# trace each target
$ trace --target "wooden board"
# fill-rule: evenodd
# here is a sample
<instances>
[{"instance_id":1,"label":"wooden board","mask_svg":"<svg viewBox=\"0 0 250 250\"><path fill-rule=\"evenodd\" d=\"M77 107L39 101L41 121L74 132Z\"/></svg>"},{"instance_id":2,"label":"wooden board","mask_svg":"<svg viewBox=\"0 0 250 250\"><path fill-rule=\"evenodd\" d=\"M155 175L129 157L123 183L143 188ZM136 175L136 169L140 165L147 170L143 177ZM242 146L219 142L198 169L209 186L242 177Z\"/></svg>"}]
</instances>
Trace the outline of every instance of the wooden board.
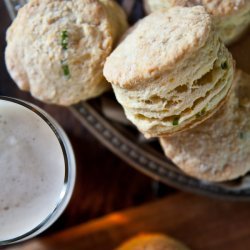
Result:
<instances>
[{"instance_id":1,"label":"wooden board","mask_svg":"<svg viewBox=\"0 0 250 250\"><path fill-rule=\"evenodd\" d=\"M57 234L48 238L39 239L39 238L22 245L9 248L7 250L106 250L111 250L127 238L141 233L156 232L160 232L168 234L181 240L195 250L245 250L250 249L250 203L237 203L226 201L214 200L207 198L186 194L176 194L162 200L136 208L121 212L112 214L108 216Z\"/></svg>"}]
</instances>

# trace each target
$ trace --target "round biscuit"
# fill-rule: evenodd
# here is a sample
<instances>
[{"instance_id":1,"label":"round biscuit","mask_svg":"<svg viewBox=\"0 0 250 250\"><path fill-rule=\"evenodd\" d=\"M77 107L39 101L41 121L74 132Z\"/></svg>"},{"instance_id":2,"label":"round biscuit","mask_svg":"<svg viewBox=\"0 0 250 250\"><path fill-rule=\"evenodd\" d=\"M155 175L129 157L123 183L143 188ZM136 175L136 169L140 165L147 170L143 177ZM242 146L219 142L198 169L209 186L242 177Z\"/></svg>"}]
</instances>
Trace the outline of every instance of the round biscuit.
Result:
<instances>
[{"instance_id":1,"label":"round biscuit","mask_svg":"<svg viewBox=\"0 0 250 250\"><path fill-rule=\"evenodd\" d=\"M106 59L127 27L126 17L122 9L112 0L71 0L67 1L63 0L31 0L24 7L20 9L16 18L7 32L6 64L10 74L20 89L30 91L33 96L42 101L62 105L70 105L80 101L89 99L99 95L111 87L105 80L102 72L104 63Z\"/></svg>"}]
</instances>

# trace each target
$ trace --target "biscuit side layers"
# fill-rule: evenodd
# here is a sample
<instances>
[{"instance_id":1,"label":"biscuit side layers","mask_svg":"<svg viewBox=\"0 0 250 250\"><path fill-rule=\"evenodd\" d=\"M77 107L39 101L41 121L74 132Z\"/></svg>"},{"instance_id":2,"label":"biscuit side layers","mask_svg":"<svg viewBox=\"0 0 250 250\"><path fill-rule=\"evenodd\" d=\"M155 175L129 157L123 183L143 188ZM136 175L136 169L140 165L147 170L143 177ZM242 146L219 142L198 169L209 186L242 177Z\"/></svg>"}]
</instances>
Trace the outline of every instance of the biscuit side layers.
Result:
<instances>
[{"instance_id":1,"label":"biscuit side layers","mask_svg":"<svg viewBox=\"0 0 250 250\"><path fill-rule=\"evenodd\" d=\"M234 85L228 101L216 114L203 123L187 132L181 133L172 137L162 138L160 140L163 149L168 157L181 169L187 174L197 178L215 182L231 180L244 175L250 171L250 83L250 76L240 71L237 71L234 82Z\"/></svg>"},{"instance_id":2,"label":"biscuit side layers","mask_svg":"<svg viewBox=\"0 0 250 250\"><path fill-rule=\"evenodd\" d=\"M210 20L203 7L185 8L176 7L168 12L153 13L143 21L139 22L107 60L104 69L105 76L111 82L118 101L123 106L128 119L134 123L145 136L149 137L169 135L197 125L213 114L225 101L231 87L234 71L234 63L231 55L218 38L212 27ZM143 37L144 29L149 33ZM192 30L188 33L184 32L188 28ZM158 30L154 27L158 22ZM132 43L132 49L129 48Z\"/></svg>"},{"instance_id":3,"label":"biscuit side layers","mask_svg":"<svg viewBox=\"0 0 250 250\"><path fill-rule=\"evenodd\" d=\"M249 27L250 25L250 1L247 6L234 14L221 17L218 16L214 17L215 24L217 28L219 35L221 38L225 43L225 44L229 45L238 40L245 32Z\"/></svg>"},{"instance_id":4,"label":"biscuit side layers","mask_svg":"<svg viewBox=\"0 0 250 250\"><path fill-rule=\"evenodd\" d=\"M152 85L148 88L136 90L125 90L116 85L112 85L118 101L123 105L126 115L139 129L143 133L148 137L163 136L187 129L200 123L212 115L223 103L230 90L233 77L234 67L231 55L221 42L215 58L211 59L209 55L216 50L212 43L208 42L198 53L194 55L192 71L197 73L197 78L192 75L193 79L189 79L190 70L185 72L185 68L189 69L189 60L183 64L182 68L165 77L162 77L161 81ZM166 87L170 77L173 83ZM198 63L206 57L209 60ZM178 118L178 125L173 123ZM226 69L221 68L225 65ZM181 76L182 79L177 79Z\"/></svg>"}]
</instances>

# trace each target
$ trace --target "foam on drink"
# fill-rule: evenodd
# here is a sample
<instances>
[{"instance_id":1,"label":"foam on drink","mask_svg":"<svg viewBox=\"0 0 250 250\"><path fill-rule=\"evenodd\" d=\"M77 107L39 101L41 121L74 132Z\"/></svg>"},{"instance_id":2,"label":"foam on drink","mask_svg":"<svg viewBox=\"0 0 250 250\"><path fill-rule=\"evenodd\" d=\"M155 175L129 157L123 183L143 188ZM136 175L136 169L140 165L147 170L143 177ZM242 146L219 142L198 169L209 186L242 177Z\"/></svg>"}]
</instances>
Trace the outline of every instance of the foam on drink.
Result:
<instances>
[{"instance_id":1,"label":"foam on drink","mask_svg":"<svg viewBox=\"0 0 250 250\"><path fill-rule=\"evenodd\" d=\"M46 122L39 116L30 110L18 104L3 100L0 100L0 242L18 237L30 231L36 227L46 219L51 214L58 204L64 183L65 171L65 163L63 153L59 142L55 134Z\"/></svg>"}]
</instances>

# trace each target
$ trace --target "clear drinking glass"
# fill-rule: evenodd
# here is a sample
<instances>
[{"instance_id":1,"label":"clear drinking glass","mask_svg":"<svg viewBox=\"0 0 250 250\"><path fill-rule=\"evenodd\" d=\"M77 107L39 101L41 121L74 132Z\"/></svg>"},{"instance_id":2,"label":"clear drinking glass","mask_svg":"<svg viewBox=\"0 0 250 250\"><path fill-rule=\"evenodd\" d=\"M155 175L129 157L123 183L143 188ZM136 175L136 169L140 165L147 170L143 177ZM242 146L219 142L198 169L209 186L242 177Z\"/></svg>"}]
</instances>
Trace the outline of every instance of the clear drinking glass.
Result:
<instances>
[{"instance_id":1,"label":"clear drinking glass","mask_svg":"<svg viewBox=\"0 0 250 250\"><path fill-rule=\"evenodd\" d=\"M41 109L34 105L27 102L12 98L8 97L0 97L0 106L7 102L9 102L16 105L20 105L26 109L32 112L36 116L42 119L49 127L52 130L60 145L63 156L64 162L64 179L62 187L54 208L41 222L29 231L22 234L17 237L5 240L0 240L0 246L5 245L17 243L31 238L36 236L45 230L55 222L62 213L66 207L71 197L75 183L76 169L75 159L71 144L65 133L56 121L49 115ZM0 161L0 171L2 164ZM18 217L14 219L18 221ZM0 182L0 189L2 184ZM1 217L1 210L0 215ZM43 205L46 206L46 204Z\"/></svg>"}]
</instances>

